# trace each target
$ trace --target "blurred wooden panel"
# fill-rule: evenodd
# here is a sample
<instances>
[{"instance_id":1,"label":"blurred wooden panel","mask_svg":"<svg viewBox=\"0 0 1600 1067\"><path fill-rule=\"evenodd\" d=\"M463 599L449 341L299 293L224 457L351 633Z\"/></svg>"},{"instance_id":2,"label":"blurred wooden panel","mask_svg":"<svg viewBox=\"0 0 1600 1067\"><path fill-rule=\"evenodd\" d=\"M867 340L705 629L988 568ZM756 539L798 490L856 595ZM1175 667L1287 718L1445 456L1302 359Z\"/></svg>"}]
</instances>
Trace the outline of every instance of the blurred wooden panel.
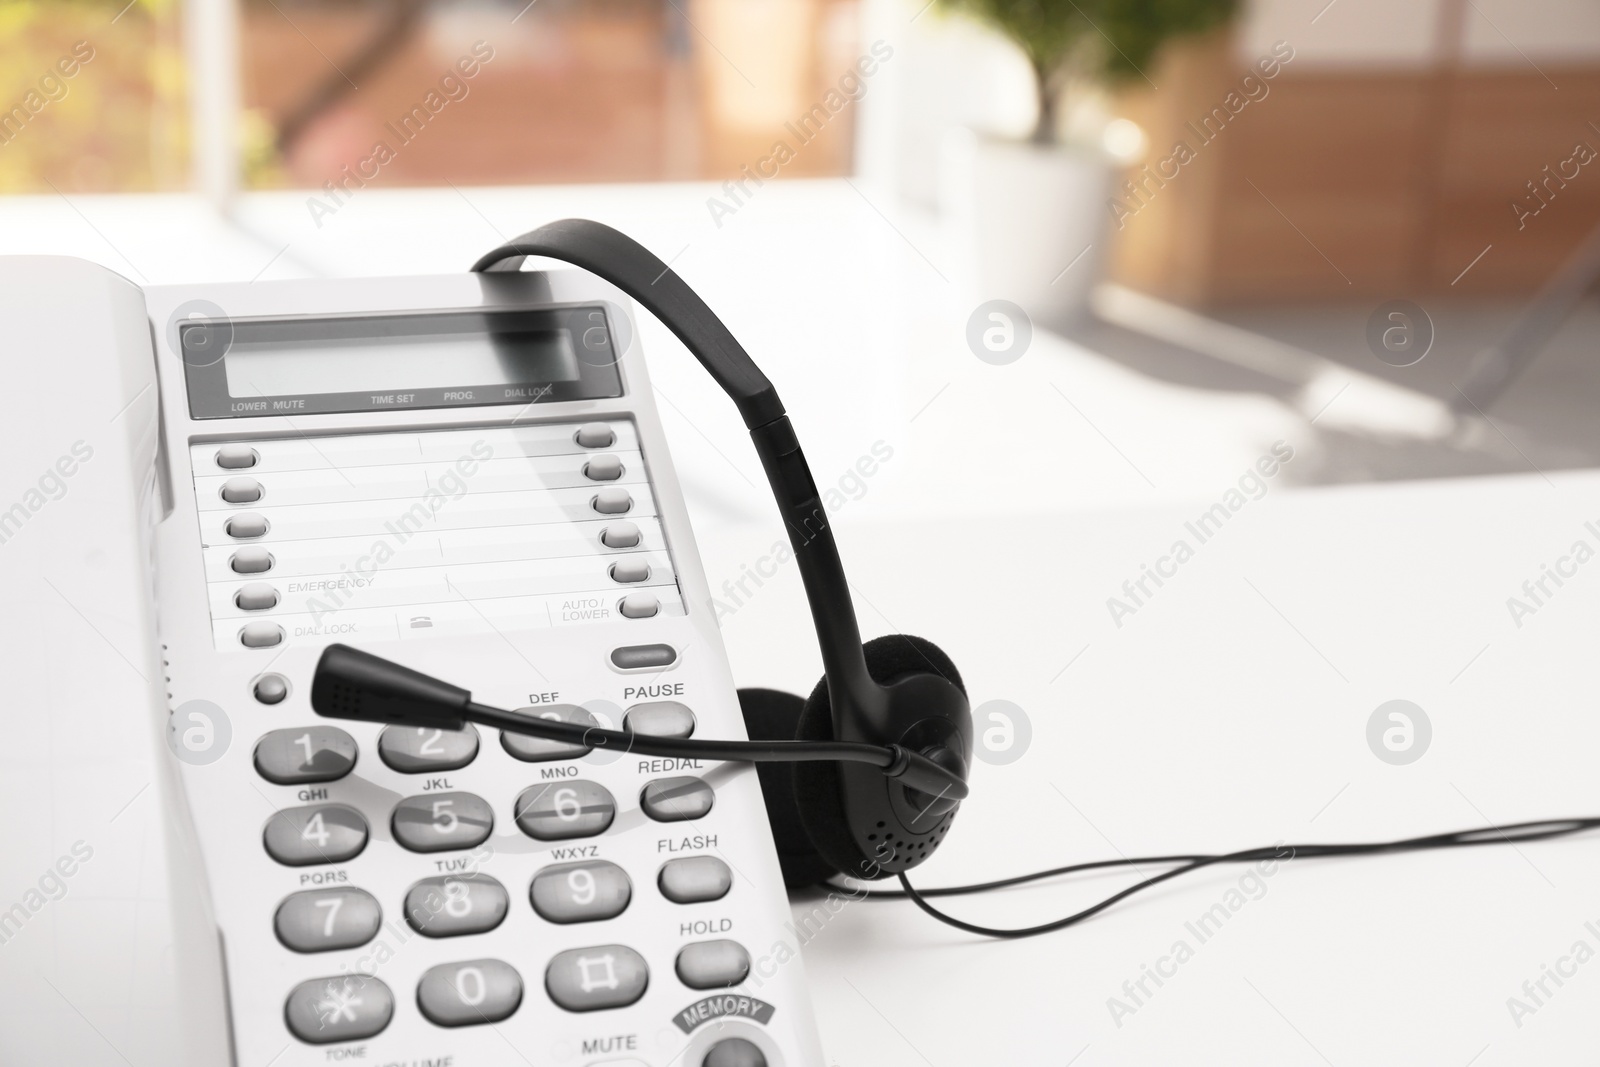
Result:
<instances>
[{"instance_id":1,"label":"blurred wooden panel","mask_svg":"<svg viewBox=\"0 0 1600 1067\"><path fill-rule=\"evenodd\" d=\"M1572 174L1575 145L1600 151L1600 68L1533 69L1298 72L1291 62L1268 85L1268 95L1249 104L1116 233L1112 274L1119 281L1186 303L1403 297L1439 293L1519 293L1535 289L1600 220L1600 157ZM1207 113L1244 74L1229 51L1214 40L1172 48L1155 77L1162 92L1146 89L1123 98L1120 109L1150 133L1152 161L1168 154L1174 137L1200 144L1189 123ZM1526 183L1546 179L1546 165L1569 176L1564 185L1553 179L1542 210L1519 223L1513 201L1539 206Z\"/></svg>"}]
</instances>

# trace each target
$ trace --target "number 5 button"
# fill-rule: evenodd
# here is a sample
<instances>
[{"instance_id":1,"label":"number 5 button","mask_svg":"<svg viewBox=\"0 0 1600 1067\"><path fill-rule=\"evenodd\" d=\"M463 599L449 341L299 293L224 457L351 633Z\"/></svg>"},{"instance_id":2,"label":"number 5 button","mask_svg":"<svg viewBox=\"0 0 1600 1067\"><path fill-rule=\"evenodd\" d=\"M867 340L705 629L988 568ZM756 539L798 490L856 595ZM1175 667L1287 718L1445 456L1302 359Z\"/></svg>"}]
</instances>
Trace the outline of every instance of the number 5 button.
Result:
<instances>
[{"instance_id":1,"label":"number 5 button","mask_svg":"<svg viewBox=\"0 0 1600 1067\"><path fill-rule=\"evenodd\" d=\"M586 780L566 780L531 787L523 791L516 800L514 810L516 821L525 834L540 840L558 840L598 835L609 828L615 816L615 802L612 794L601 785Z\"/></svg>"},{"instance_id":2,"label":"number 5 button","mask_svg":"<svg viewBox=\"0 0 1600 1067\"><path fill-rule=\"evenodd\" d=\"M433 852L474 847L486 840L493 828L493 813L487 802L475 795L463 792L450 792L409 797L399 802L394 810L391 826L395 840L407 849L416 852Z\"/></svg>"}]
</instances>

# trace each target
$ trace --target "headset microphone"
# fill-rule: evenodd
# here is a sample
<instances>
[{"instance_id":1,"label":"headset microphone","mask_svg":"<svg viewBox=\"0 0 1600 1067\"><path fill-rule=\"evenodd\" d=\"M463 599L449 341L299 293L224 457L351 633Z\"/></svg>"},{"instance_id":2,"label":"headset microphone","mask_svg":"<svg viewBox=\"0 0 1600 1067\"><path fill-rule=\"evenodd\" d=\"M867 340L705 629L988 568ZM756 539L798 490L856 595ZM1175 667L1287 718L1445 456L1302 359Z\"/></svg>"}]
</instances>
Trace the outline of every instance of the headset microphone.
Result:
<instances>
[{"instance_id":1,"label":"headset microphone","mask_svg":"<svg viewBox=\"0 0 1600 1067\"><path fill-rule=\"evenodd\" d=\"M407 726L459 730L469 722L509 732L553 740L588 748L614 748L646 756L776 763L823 761L857 763L877 768L886 778L898 780L903 786L953 803L965 798L969 788L961 778L919 753L894 745L885 746L847 742L778 741L774 742L698 741L664 738L536 718L473 702L470 692L372 654L341 644L332 644L323 651L314 674L310 699L314 711L326 717L372 721Z\"/></svg>"}]
</instances>

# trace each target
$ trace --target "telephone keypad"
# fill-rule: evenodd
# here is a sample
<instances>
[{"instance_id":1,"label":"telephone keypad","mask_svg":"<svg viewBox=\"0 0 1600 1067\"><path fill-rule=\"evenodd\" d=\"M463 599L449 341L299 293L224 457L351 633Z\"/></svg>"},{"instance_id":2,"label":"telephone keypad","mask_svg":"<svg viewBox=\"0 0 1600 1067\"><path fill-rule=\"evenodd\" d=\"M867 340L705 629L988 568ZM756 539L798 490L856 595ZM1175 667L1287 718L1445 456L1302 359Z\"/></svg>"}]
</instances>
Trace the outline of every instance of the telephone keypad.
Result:
<instances>
[{"instance_id":1,"label":"telephone keypad","mask_svg":"<svg viewBox=\"0 0 1600 1067\"><path fill-rule=\"evenodd\" d=\"M381 923L381 909L376 899L364 890L352 886L301 891L291 894L279 906L274 919L275 933L285 946L297 952L308 953L356 947L368 943L377 933Z\"/></svg>"},{"instance_id":2,"label":"telephone keypad","mask_svg":"<svg viewBox=\"0 0 1600 1067\"><path fill-rule=\"evenodd\" d=\"M356 741L345 731L331 725L269 731L257 742L254 758L257 771L270 782L281 786L334 781L346 776L355 765L357 754ZM274 675L257 682L257 697L261 699L261 691Z\"/></svg>"},{"instance_id":3,"label":"telephone keypad","mask_svg":"<svg viewBox=\"0 0 1600 1067\"><path fill-rule=\"evenodd\" d=\"M367 822L358 811L344 804L318 804L280 810L268 821L263 835L265 848L272 858L288 866L304 866L344 862L360 854L367 844L369 833Z\"/></svg>"},{"instance_id":4,"label":"telephone keypad","mask_svg":"<svg viewBox=\"0 0 1600 1067\"><path fill-rule=\"evenodd\" d=\"M431 1022L440 1026L451 1027L495 1023L508 1018L522 1002L523 988L521 977L513 967L499 960L480 959L434 966L424 973L419 983L417 997L418 1009Z\"/></svg>"},{"instance_id":5,"label":"telephone keypad","mask_svg":"<svg viewBox=\"0 0 1600 1067\"><path fill-rule=\"evenodd\" d=\"M509 896L503 885L493 877L479 873L424 878L407 891L403 907L407 922L414 931L431 938L445 938L485 932L498 927L509 911Z\"/></svg>"},{"instance_id":6,"label":"telephone keypad","mask_svg":"<svg viewBox=\"0 0 1600 1067\"><path fill-rule=\"evenodd\" d=\"M446 730L429 727L388 726L379 734L378 749L380 757L387 766L399 772L416 774L460 769L471 763L479 751L479 734L472 725L468 724L462 730Z\"/></svg>"},{"instance_id":7,"label":"telephone keypad","mask_svg":"<svg viewBox=\"0 0 1600 1067\"><path fill-rule=\"evenodd\" d=\"M631 901L632 883L621 867L606 861L586 861L546 867L535 876L531 884L530 899L535 912L548 921L562 924L606 920L621 914Z\"/></svg>"},{"instance_id":8,"label":"telephone keypad","mask_svg":"<svg viewBox=\"0 0 1600 1067\"><path fill-rule=\"evenodd\" d=\"M519 794L514 808L516 821L524 833L539 840L551 841L596 836L609 828L615 817L616 807L613 795L604 787L592 781L577 779L567 779L530 787Z\"/></svg>"},{"instance_id":9,"label":"telephone keypad","mask_svg":"<svg viewBox=\"0 0 1600 1067\"><path fill-rule=\"evenodd\" d=\"M396 804L391 822L391 828L396 842L410 851L423 853L472 848L486 840L493 829L493 813L488 803L474 794L463 792L440 792L408 797Z\"/></svg>"}]
</instances>

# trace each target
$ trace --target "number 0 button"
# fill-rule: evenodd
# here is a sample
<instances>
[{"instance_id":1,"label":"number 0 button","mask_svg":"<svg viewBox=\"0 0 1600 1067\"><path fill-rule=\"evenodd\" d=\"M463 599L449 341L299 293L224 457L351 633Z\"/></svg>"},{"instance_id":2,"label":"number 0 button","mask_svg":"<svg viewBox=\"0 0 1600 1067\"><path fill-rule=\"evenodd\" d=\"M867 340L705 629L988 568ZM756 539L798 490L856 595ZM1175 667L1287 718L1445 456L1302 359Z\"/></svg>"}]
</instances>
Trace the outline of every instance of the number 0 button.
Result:
<instances>
[{"instance_id":1,"label":"number 0 button","mask_svg":"<svg viewBox=\"0 0 1600 1067\"><path fill-rule=\"evenodd\" d=\"M598 835L609 828L615 816L616 807L612 794L602 786L586 780L566 780L534 786L523 791L516 800L514 810L516 821L525 834L540 840L558 840Z\"/></svg>"},{"instance_id":2,"label":"number 0 button","mask_svg":"<svg viewBox=\"0 0 1600 1067\"><path fill-rule=\"evenodd\" d=\"M419 984L417 998L420 1011L430 1021L440 1026L451 1027L500 1022L514 1013L522 1001L523 987L520 976L514 968L499 960L482 959L465 962L435 966L424 973Z\"/></svg>"},{"instance_id":3,"label":"number 0 button","mask_svg":"<svg viewBox=\"0 0 1600 1067\"><path fill-rule=\"evenodd\" d=\"M488 803L476 795L464 792L449 792L409 797L399 802L394 810L391 826L395 840L407 849L416 852L433 852L474 847L486 840L493 828L493 813Z\"/></svg>"},{"instance_id":4,"label":"number 0 button","mask_svg":"<svg viewBox=\"0 0 1600 1067\"><path fill-rule=\"evenodd\" d=\"M353 858L363 850L368 839L368 827L363 817L353 808L340 804L322 804L286 809L278 812L268 821L264 833L264 846L273 859L288 866L301 866L342 862Z\"/></svg>"}]
</instances>

